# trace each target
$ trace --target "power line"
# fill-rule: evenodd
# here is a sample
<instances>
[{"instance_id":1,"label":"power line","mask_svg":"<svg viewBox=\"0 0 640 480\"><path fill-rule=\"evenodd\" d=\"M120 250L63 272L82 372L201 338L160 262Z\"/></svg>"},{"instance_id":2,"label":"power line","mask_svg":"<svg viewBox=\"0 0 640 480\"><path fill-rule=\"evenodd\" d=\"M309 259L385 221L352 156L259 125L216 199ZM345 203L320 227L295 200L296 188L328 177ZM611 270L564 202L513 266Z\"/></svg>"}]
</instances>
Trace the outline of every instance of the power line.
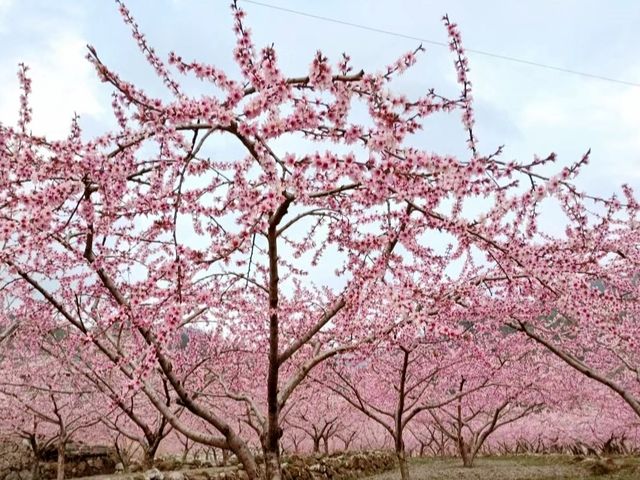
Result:
<instances>
[{"instance_id":1,"label":"power line","mask_svg":"<svg viewBox=\"0 0 640 480\"><path fill-rule=\"evenodd\" d=\"M254 0L241 0L243 2L296 15L368 31L382 34L416 41L427 44L448 48L448 43L444 42L427 39L392 31L369 26L334 18L318 15L274 5ZM635 87L640 87L640 83L629 81L571 69L537 62L520 58L469 48L464 48L467 52L475 54L526 65L585 77Z\"/></svg>"}]
</instances>

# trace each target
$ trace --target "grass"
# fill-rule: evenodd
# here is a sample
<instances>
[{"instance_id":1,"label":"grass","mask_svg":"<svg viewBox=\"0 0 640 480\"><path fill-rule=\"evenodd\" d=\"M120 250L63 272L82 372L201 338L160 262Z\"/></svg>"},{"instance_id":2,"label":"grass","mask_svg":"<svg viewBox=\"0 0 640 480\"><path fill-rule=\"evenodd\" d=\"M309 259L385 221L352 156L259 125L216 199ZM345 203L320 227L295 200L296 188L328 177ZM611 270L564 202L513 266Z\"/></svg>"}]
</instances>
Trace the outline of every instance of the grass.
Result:
<instances>
[{"instance_id":1,"label":"grass","mask_svg":"<svg viewBox=\"0 0 640 480\"><path fill-rule=\"evenodd\" d=\"M567 480L598 479L607 480L640 480L640 458L634 457L618 457L610 459L611 473L602 473L604 461L591 458L581 459L577 457L562 455L523 455L521 456L502 456L477 458L473 468L463 468L460 459L454 458L428 458L410 459L410 473L412 480ZM370 477L370 480L400 480L400 475L397 470Z\"/></svg>"}]
</instances>

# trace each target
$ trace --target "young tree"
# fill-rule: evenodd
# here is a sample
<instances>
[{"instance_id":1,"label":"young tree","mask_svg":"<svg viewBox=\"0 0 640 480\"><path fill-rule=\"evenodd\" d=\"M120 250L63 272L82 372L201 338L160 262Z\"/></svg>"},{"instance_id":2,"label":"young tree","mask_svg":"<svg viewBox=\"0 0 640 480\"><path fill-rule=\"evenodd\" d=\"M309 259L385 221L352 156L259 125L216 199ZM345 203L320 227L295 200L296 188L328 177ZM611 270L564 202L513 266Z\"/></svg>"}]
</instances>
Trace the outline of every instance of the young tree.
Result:
<instances>
[{"instance_id":1,"label":"young tree","mask_svg":"<svg viewBox=\"0 0 640 480\"><path fill-rule=\"evenodd\" d=\"M410 478L407 462L405 431L423 413L458 400L472 391L486 385L477 385L470 389L451 392L447 380L464 363L463 351L455 347L448 337L440 338L432 334L428 337L410 339L404 331L397 339L383 342L362 359L347 357L333 364L333 372L322 381L331 391L340 396L353 407L384 428L392 439L402 478L406 480Z\"/></svg>"},{"instance_id":2,"label":"young tree","mask_svg":"<svg viewBox=\"0 0 640 480\"><path fill-rule=\"evenodd\" d=\"M317 383L313 383L306 386L303 393L304 397L294 399L292 406L286 413L284 417L284 425L287 430L291 429L303 432L311 442L313 454L319 454L322 445L324 455L329 454L331 440L345 429L345 418L349 413L344 401L329 390Z\"/></svg>"},{"instance_id":3,"label":"young tree","mask_svg":"<svg viewBox=\"0 0 640 480\"><path fill-rule=\"evenodd\" d=\"M458 369L451 380L458 380L454 388L460 393L470 389L468 395L459 395L456 401L428 412L438 428L456 444L464 467L472 467L475 458L489 437L501 428L539 411L546 405L550 384L558 378L548 375L548 356L539 354L513 335L497 334L482 334L475 332L473 340L476 354L471 362L467 362Z\"/></svg>"},{"instance_id":4,"label":"young tree","mask_svg":"<svg viewBox=\"0 0 640 480\"><path fill-rule=\"evenodd\" d=\"M48 344L57 342L58 331L51 332L28 330L23 327L19 335L14 335L0 360L3 374L0 380L0 407L3 419L0 426L7 433L28 441L32 452L32 477L36 480L40 477L40 463L46 453L54 446L57 457L57 480L63 480L65 476L66 447L71 440L91 429L95 435L99 422L99 418L92 406L93 397L97 394L87 383L77 378L63 368L41 348L42 336Z\"/></svg>"}]
</instances>

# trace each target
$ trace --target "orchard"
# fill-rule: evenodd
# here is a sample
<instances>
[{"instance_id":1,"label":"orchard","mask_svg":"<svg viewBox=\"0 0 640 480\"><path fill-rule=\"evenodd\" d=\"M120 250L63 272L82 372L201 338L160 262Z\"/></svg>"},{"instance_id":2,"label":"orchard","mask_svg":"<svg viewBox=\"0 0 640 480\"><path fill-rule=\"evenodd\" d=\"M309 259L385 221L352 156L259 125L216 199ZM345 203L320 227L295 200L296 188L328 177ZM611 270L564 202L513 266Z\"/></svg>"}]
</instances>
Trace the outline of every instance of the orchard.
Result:
<instances>
[{"instance_id":1,"label":"orchard","mask_svg":"<svg viewBox=\"0 0 640 480\"><path fill-rule=\"evenodd\" d=\"M420 94L402 90L401 76L429 58L421 44L385 64L355 65L347 54L332 59L318 50L305 71L285 72L275 47L255 44L241 1L231 4L234 67L227 70L183 52L157 53L124 2L116 1L123 22L164 91L158 94L113 68L97 48L87 46L86 59L111 95L112 128L100 133L86 132L81 117L74 117L62 138L33 133L32 81L28 64L19 64L19 115L16 123L0 122L0 437L5 445L26 450L21 465L0 465L5 479L20 470L20 480L47 478L43 465L54 461L56 478L79 476L71 459L75 450L106 447L118 471L148 471L172 459L189 479L189 465L230 468L242 479L292 480L294 460L386 454L403 480L422 475L411 470L417 462L446 459L467 470L492 457L525 458L606 457L613 470L640 452L640 202L630 184L606 193L585 189L579 179L592 159L589 152L572 160L549 154L519 161L504 156L502 147L488 148L478 139L471 70L461 34L453 18L442 17L458 91L442 92L423 81ZM430 125L456 120L462 143L455 153L435 150L420 136ZM361 469L346 476L372 474Z\"/></svg>"}]
</instances>

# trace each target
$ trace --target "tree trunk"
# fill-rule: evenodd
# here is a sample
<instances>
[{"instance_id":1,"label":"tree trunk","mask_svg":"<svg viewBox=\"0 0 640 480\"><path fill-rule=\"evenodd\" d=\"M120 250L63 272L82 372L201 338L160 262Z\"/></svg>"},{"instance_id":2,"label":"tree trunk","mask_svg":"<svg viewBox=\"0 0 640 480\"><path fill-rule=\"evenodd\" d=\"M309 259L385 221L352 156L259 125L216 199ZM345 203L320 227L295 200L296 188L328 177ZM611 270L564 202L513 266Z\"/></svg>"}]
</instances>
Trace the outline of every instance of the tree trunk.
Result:
<instances>
[{"instance_id":1,"label":"tree trunk","mask_svg":"<svg viewBox=\"0 0 640 480\"><path fill-rule=\"evenodd\" d=\"M142 464L144 469L149 469L153 468L156 454L157 448L144 448L143 458L143 462Z\"/></svg>"},{"instance_id":2,"label":"tree trunk","mask_svg":"<svg viewBox=\"0 0 640 480\"><path fill-rule=\"evenodd\" d=\"M396 410L394 417L395 428L394 443L396 454L398 461L402 480L410 480L409 470L406 462L405 447L403 439L403 433L404 427L403 420L403 415L405 408L405 392L406 380L410 351L403 348L403 361L398 392L398 400Z\"/></svg>"},{"instance_id":3,"label":"tree trunk","mask_svg":"<svg viewBox=\"0 0 640 480\"><path fill-rule=\"evenodd\" d=\"M40 468L40 461L39 457L34 455L33 462L31 468L31 480L40 480L41 475Z\"/></svg>"},{"instance_id":4,"label":"tree trunk","mask_svg":"<svg viewBox=\"0 0 640 480\"><path fill-rule=\"evenodd\" d=\"M66 451L65 446L65 441L61 439L58 443L57 452L57 475L56 480L64 480L65 476L65 455Z\"/></svg>"},{"instance_id":5,"label":"tree trunk","mask_svg":"<svg viewBox=\"0 0 640 480\"><path fill-rule=\"evenodd\" d=\"M236 456L243 468L249 480L257 480L261 477L254 456L247 446L236 438L234 438L229 440L229 446L231 450ZM225 462L228 457L228 453L226 449L223 449L223 456Z\"/></svg>"},{"instance_id":6,"label":"tree trunk","mask_svg":"<svg viewBox=\"0 0 640 480\"><path fill-rule=\"evenodd\" d=\"M328 438L324 438L323 442L324 446L324 454L327 455L329 454L329 442Z\"/></svg>"},{"instance_id":7,"label":"tree trunk","mask_svg":"<svg viewBox=\"0 0 640 480\"><path fill-rule=\"evenodd\" d=\"M460 438L459 437L458 442L459 451L463 462L463 466L470 469L473 465L474 456L471 453L470 446L465 443L464 439Z\"/></svg>"},{"instance_id":8,"label":"tree trunk","mask_svg":"<svg viewBox=\"0 0 640 480\"><path fill-rule=\"evenodd\" d=\"M263 442L266 480L281 480L280 453L280 439L283 433L279 420L280 408L278 395L280 359L279 355L279 316L278 312L279 294L278 249L277 239L278 235L277 227L279 223L286 214L293 198L286 198L272 214L269 220L267 235L269 266L268 304L269 308L269 344L267 386L267 427Z\"/></svg>"},{"instance_id":9,"label":"tree trunk","mask_svg":"<svg viewBox=\"0 0 640 480\"><path fill-rule=\"evenodd\" d=\"M408 467L406 459L406 455L404 449L400 450L396 452L402 480L410 480L410 476Z\"/></svg>"},{"instance_id":10,"label":"tree trunk","mask_svg":"<svg viewBox=\"0 0 640 480\"><path fill-rule=\"evenodd\" d=\"M279 457L277 452L265 452L265 460L266 480L282 480L282 475L280 461Z\"/></svg>"},{"instance_id":11,"label":"tree trunk","mask_svg":"<svg viewBox=\"0 0 640 480\"><path fill-rule=\"evenodd\" d=\"M441 457L445 457L447 453L446 443L447 443L444 433L440 432L440 440L438 444L439 453Z\"/></svg>"},{"instance_id":12,"label":"tree trunk","mask_svg":"<svg viewBox=\"0 0 640 480\"><path fill-rule=\"evenodd\" d=\"M33 462L31 468L31 476L32 480L40 480L40 449L37 442L35 435L31 435L27 437L32 454L33 458Z\"/></svg>"},{"instance_id":13,"label":"tree trunk","mask_svg":"<svg viewBox=\"0 0 640 480\"><path fill-rule=\"evenodd\" d=\"M320 445L320 438L318 437L314 437L313 440L313 453L315 454L319 453Z\"/></svg>"}]
</instances>

